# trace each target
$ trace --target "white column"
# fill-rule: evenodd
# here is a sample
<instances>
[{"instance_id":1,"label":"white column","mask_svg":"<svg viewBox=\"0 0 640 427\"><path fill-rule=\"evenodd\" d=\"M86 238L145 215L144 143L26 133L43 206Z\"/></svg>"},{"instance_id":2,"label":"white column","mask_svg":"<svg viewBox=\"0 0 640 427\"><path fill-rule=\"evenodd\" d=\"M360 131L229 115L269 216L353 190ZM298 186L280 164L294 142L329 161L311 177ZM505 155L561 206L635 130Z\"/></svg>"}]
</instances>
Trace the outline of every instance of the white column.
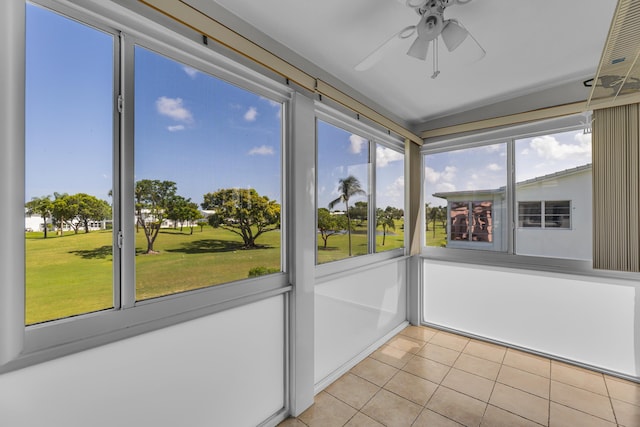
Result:
<instances>
[{"instance_id":1,"label":"white column","mask_svg":"<svg viewBox=\"0 0 640 427\"><path fill-rule=\"evenodd\" d=\"M22 349L24 338L24 280L24 174L25 74L25 2L21 0L5 0L0 3L0 50L4 59L0 62L0 157L0 222L2 226L2 237L0 241L0 366L17 356Z\"/></svg>"}]
</instances>

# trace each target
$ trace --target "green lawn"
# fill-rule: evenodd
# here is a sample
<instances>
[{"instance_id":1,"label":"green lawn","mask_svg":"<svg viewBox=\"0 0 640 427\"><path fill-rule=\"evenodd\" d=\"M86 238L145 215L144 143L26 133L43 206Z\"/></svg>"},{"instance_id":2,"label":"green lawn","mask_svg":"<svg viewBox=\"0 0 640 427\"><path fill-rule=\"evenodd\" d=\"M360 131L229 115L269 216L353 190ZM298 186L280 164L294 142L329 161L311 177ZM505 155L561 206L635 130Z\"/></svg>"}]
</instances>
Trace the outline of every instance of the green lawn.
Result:
<instances>
[{"instance_id":1,"label":"green lawn","mask_svg":"<svg viewBox=\"0 0 640 427\"><path fill-rule=\"evenodd\" d=\"M50 231L47 239L42 239L42 232L26 233L26 323L31 324L111 308L113 304L112 288L113 276L112 231L94 231L87 234L67 232L61 237ZM146 254L146 240L142 231L136 234L136 295L139 300L220 284L247 278L251 268L260 267L280 269L280 233L276 231L269 232L259 237L257 243L262 247L255 249L243 249L241 239L233 233L207 226L202 232L198 226L191 235L188 227L183 230L162 229L153 247L158 254ZM318 236L318 261L323 263L348 257L348 238L345 234L330 237L327 249L322 248L322 239ZM389 250L403 246L404 234L400 222L395 229L388 232L383 247L381 234L376 236L377 251ZM367 253L366 223L354 231L352 243L354 256Z\"/></svg>"},{"instance_id":2,"label":"green lawn","mask_svg":"<svg viewBox=\"0 0 640 427\"><path fill-rule=\"evenodd\" d=\"M446 247L447 239L446 230L440 222L436 223L435 228L435 235L434 233L433 222L429 222L429 229L426 233L426 246Z\"/></svg>"}]
</instances>

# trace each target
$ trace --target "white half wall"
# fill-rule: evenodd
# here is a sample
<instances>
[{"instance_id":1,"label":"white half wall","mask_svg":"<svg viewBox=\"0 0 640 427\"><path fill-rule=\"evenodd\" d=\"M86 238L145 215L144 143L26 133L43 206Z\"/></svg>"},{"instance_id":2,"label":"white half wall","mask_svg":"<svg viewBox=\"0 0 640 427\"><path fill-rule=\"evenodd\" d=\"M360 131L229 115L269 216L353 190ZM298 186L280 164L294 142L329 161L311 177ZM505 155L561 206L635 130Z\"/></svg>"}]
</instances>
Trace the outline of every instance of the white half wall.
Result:
<instances>
[{"instance_id":1,"label":"white half wall","mask_svg":"<svg viewBox=\"0 0 640 427\"><path fill-rule=\"evenodd\" d=\"M637 285L627 281L493 267L488 267L430 260L423 260L423 275L424 321L430 323L491 339L637 378L640 357L637 340L638 314Z\"/></svg>"},{"instance_id":2,"label":"white half wall","mask_svg":"<svg viewBox=\"0 0 640 427\"><path fill-rule=\"evenodd\" d=\"M317 284L315 288L315 384L319 383L325 378L345 365L406 320L406 289L407 259L396 261L386 262L380 265L347 273L336 278Z\"/></svg>"},{"instance_id":3,"label":"white half wall","mask_svg":"<svg viewBox=\"0 0 640 427\"><path fill-rule=\"evenodd\" d=\"M134 426L174 427L179 426L255 426L284 407L284 356L285 310L284 295L271 298L195 320L173 326L2 375L0 379L0 425L16 427L49 426L81 427Z\"/></svg>"}]
</instances>

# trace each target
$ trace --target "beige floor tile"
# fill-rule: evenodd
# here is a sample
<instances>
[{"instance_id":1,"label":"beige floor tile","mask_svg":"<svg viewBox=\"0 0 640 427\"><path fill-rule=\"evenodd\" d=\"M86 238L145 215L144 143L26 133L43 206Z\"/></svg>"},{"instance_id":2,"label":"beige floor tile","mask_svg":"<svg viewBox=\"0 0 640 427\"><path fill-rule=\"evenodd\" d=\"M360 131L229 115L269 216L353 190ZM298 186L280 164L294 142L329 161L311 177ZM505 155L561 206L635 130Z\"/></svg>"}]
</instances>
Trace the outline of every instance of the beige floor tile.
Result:
<instances>
[{"instance_id":1,"label":"beige floor tile","mask_svg":"<svg viewBox=\"0 0 640 427\"><path fill-rule=\"evenodd\" d=\"M640 426L640 407L635 405L624 402L614 399L612 399L612 402L618 424L625 427L635 427Z\"/></svg>"},{"instance_id":2,"label":"beige floor tile","mask_svg":"<svg viewBox=\"0 0 640 427\"><path fill-rule=\"evenodd\" d=\"M500 364L463 353L459 357L456 361L453 366L458 369L478 375L491 380L495 381L498 375L500 368Z\"/></svg>"},{"instance_id":3,"label":"beige floor tile","mask_svg":"<svg viewBox=\"0 0 640 427\"><path fill-rule=\"evenodd\" d=\"M301 414L298 418L309 427L320 427L343 426L358 412L353 408L325 392L321 392L316 396L314 405Z\"/></svg>"},{"instance_id":4,"label":"beige floor tile","mask_svg":"<svg viewBox=\"0 0 640 427\"><path fill-rule=\"evenodd\" d=\"M426 408L455 421L465 426L479 426L486 407L486 403L450 389L441 386L436 391L431 399L427 404Z\"/></svg>"},{"instance_id":5,"label":"beige floor tile","mask_svg":"<svg viewBox=\"0 0 640 427\"><path fill-rule=\"evenodd\" d=\"M397 335L390 339L386 344L393 347L403 351L415 354L425 345L426 341L420 340L415 339L407 336L401 335Z\"/></svg>"},{"instance_id":6,"label":"beige floor tile","mask_svg":"<svg viewBox=\"0 0 640 427\"><path fill-rule=\"evenodd\" d=\"M478 357L498 363L502 363L506 352L506 348L505 347L483 342L474 340L471 340L468 344L464 349L464 353L470 354L474 356Z\"/></svg>"},{"instance_id":7,"label":"beige floor tile","mask_svg":"<svg viewBox=\"0 0 640 427\"><path fill-rule=\"evenodd\" d=\"M603 375L598 373L577 367L572 366L556 361L551 361L551 379L558 381L596 393L607 396L608 394Z\"/></svg>"},{"instance_id":8,"label":"beige floor tile","mask_svg":"<svg viewBox=\"0 0 640 427\"><path fill-rule=\"evenodd\" d=\"M416 356L408 362L402 369L402 370L438 384L440 383L451 367L428 359L423 358L419 356Z\"/></svg>"},{"instance_id":9,"label":"beige floor tile","mask_svg":"<svg viewBox=\"0 0 640 427\"><path fill-rule=\"evenodd\" d=\"M564 405L609 421L615 422L610 400L609 398L589 391L553 380L551 382L551 400L557 403Z\"/></svg>"},{"instance_id":10,"label":"beige floor tile","mask_svg":"<svg viewBox=\"0 0 640 427\"><path fill-rule=\"evenodd\" d=\"M391 427L411 426L414 421L422 410L422 407L399 396L386 390L382 389L365 405L361 412L386 426Z\"/></svg>"},{"instance_id":11,"label":"beige floor tile","mask_svg":"<svg viewBox=\"0 0 640 427\"><path fill-rule=\"evenodd\" d=\"M415 326L411 325L406 328L400 332L401 335L405 335L415 339L421 340L426 342L430 340L437 332L436 330L430 328L419 326Z\"/></svg>"},{"instance_id":12,"label":"beige floor tile","mask_svg":"<svg viewBox=\"0 0 640 427\"><path fill-rule=\"evenodd\" d=\"M640 406L640 385L632 382L608 376L605 376L605 380L608 390L610 396L615 399Z\"/></svg>"},{"instance_id":13,"label":"beige floor tile","mask_svg":"<svg viewBox=\"0 0 640 427\"><path fill-rule=\"evenodd\" d=\"M358 376L348 373L340 377L340 378L325 389L326 392L357 409L361 409L378 391L380 387Z\"/></svg>"},{"instance_id":14,"label":"beige floor tile","mask_svg":"<svg viewBox=\"0 0 640 427\"><path fill-rule=\"evenodd\" d=\"M530 420L546 426L548 422L549 404L548 400L496 382L493 392L489 401L490 404Z\"/></svg>"},{"instance_id":15,"label":"beige floor tile","mask_svg":"<svg viewBox=\"0 0 640 427\"><path fill-rule=\"evenodd\" d=\"M460 355L459 351L454 350L430 343L428 343L416 354L425 358L436 361L440 363L452 366Z\"/></svg>"},{"instance_id":16,"label":"beige floor tile","mask_svg":"<svg viewBox=\"0 0 640 427\"><path fill-rule=\"evenodd\" d=\"M295 418L288 418L280 423L277 427L306 427L306 424L305 424L301 421Z\"/></svg>"},{"instance_id":17,"label":"beige floor tile","mask_svg":"<svg viewBox=\"0 0 640 427\"><path fill-rule=\"evenodd\" d=\"M548 378L550 378L550 360L527 353L512 349L508 349L502 364L510 366L532 373Z\"/></svg>"},{"instance_id":18,"label":"beige floor tile","mask_svg":"<svg viewBox=\"0 0 640 427\"><path fill-rule=\"evenodd\" d=\"M386 389L419 405L424 406L435 391L437 387L437 384L414 375L400 370L384 387Z\"/></svg>"},{"instance_id":19,"label":"beige floor tile","mask_svg":"<svg viewBox=\"0 0 640 427\"><path fill-rule=\"evenodd\" d=\"M551 402L550 409L550 427L615 427L615 424L566 406Z\"/></svg>"},{"instance_id":20,"label":"beige floor tile","mask_svg":"<svg viewBox=\"0 0 640 427\"><path fill-rule=\"evenodd\" d=\"M418 417L412 426L413 427L465 427L460 424L454 421L439 414L428 409L425 409Z\"/></svg>"},{"instance_id":21,"label":"beige floor tile","mask_svg":"<svg viewBox=\"0 0 640 427\"><path fill-rule=\"evenodd\" d=\"M344 427L384 427L384 425L376 421L360 412L358 412Z\"/></svg>"},{"instance_id":22,"label":"beige floor tile","mask_svg":"<svg viewBox=\"0 0 640 427\"><path fill-rule=\"evenodd\" d=\"M375 384L382 387L387 381L393 377L398 370L399 369L368 357L354 367L350 372Z\"/></svg>"},{"instance_id":23,"label":"beige floor tile","mask_svg":"<svg viewBox=\"0 0 640 427\"><path fill-rule=\"evenodd\" d=\"M547 378L518 369L505 365L503 365L500 370L497 381L501 383L538 396L549 400L550 386L550 380Z\"/></svg>"},{"instance_id":24,"label":"beige floor tile","mask_svg":"<svg viewBox=\"0 0 640 427\"><path fill-rule=\"evenodd\" d=\"M469 341L469 339L460 336L445 332L440 331L428 342L458 351L462 351L466 346Z\"/></svg>"},{"instance_id":25,"label":"beige floor tile","mask_svg":"<svg viewBox=\"0 0 640 427\"><path fill-rule=\"evenodd\" d=\"M485 402L488 402L490 396L494 385L494 382L485 378L467 372L452 368L442 382L442 385Z\"/></svg>"},{"instance_id":26,"label":"beige floor tile","mask_svg":"<svg viewBox=\"0 0 640 427\"><path fill-rule=\"evenodd\" d=\"M407 352L399 349L388 345L383 345L369 356L377 360L398 368L402 367L414 356L413 353Z\"/></svg>"},{"instance_id":27,"label":"beige floor tile","mask_svg":"<svg viewBox=\"0 0 640 427\"><path fill-rule=\"evenodd\" d=\"M526 419L497 407L490 405L488 405L480 427L538 427L541 425Z\"/></svg>"}]
</instances>

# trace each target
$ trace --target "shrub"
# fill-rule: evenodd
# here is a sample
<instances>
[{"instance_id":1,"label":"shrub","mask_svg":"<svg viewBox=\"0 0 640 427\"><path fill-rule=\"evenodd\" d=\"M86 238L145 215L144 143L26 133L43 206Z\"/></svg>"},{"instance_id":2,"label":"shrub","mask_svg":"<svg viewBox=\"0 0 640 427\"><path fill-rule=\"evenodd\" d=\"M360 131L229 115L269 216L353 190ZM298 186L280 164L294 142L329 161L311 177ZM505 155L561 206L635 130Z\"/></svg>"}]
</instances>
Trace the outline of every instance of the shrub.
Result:
<instances>
[{"instance_id":1,"label":"shrub","mask_svg":"<svg viewBox=\"0 0 640 427\"><path fill-rule=\"evenodd\" d=\"M280 268L268 267L260 266L258 267L254 267L249 270L248 278L249 277L256 277L280 272Z\"/></svg>"}]
</instances>

